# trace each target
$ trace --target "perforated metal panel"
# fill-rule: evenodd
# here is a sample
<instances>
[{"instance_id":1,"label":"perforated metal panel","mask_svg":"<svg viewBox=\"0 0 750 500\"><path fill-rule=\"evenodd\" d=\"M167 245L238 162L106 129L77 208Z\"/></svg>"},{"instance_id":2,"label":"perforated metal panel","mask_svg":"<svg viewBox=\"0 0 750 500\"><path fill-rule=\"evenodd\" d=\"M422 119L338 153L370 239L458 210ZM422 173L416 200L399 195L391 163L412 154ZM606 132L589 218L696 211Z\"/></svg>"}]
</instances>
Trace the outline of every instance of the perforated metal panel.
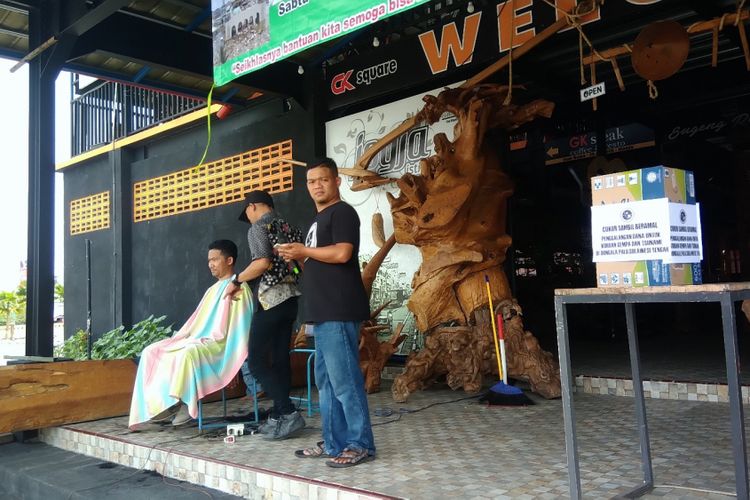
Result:
<instances>
[{"instance_id":1,"label":"perforated metal panel","mask_svg":"<svg viewBox=\"0 0 750 500\"><path fill-rule=\"evenodd\" d=\"M70 201L70 234L73 235L110 228L110 198L109 191L99 193Z\"/></svg>"},{"instance_id":2,"label":"perforated metal panel","mask_svg":"<svg viewBox=\"0 0 750 500\"><path fill-rule=\"evenodd\" d=\"M134 222L154 219L231 203L241 200L251 190L262 189L272 194L293 190L293 179L292 164L284 160L292 159L292 140L285 141L225 158L196 167L145 180L134 184Z\"/></svg>"}]
</instances>

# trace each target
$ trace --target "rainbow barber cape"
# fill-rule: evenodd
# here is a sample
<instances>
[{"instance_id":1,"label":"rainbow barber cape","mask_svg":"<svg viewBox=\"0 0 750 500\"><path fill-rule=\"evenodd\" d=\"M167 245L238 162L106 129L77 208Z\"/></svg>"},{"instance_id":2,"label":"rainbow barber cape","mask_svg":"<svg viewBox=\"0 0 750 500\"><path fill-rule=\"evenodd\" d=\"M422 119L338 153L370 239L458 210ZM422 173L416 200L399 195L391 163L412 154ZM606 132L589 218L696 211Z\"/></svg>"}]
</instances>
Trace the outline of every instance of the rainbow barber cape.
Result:
<instances>
[{"instance_id":1,"label":"rainbow barber cape","mask_svg":"<svg viewBox=\"0 0 750 500\"><path fill-rule=\"evenodd\" d=\"M219 281L207 290L194 313L174 336L150 345L142 352L137 372L131 405L129 424L131 428L152 418L181 400L186 404L192 417L197 417L199 399L226 386L238 372L248 353L249 331L253 312L250 289L245 283L233 299L224 299L225 290L231 279Z\"/></svg>"}]
</instances>

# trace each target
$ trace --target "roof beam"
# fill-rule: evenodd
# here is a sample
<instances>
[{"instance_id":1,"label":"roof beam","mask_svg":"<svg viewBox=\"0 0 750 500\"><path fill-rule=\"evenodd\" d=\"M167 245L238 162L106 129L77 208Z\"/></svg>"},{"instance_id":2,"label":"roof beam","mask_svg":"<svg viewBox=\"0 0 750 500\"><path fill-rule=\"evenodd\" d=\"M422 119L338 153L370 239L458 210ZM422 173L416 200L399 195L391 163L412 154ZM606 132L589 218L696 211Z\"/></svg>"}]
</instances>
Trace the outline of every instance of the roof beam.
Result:
<instances>
[{"instance_id":1,"label":"roof beam","mask_svg":"<svg viewBox=\"0 0 750 500\"><path fill-rule=\"evenodd\" d=\"M0 25L0 34L3 34L16 37L23 38L28 38L30 34L26 31L23 31L18 29Z\"/></svg>"},{"instance_id":2,"label":"roof beam","mask_svg":"<svg viewBox=\"0 0 750 500\"><path fill-rule=\"evenodd\" d=\"M211 16L211 10L210 6L204 9L203 11L196 15L189 25L184 29L189 32L192 32L196 29L207 19Z\"/></svg>"},{"instance_id":3,"label":"roof beam","mask_svg":"<svg viewBox=\"0 0 750 500\"><path fill-rule=\"evenodd\" d=\"M0 8L13 12L27 15L30 10L38 8L37 2L26 1L6 0L0 0Z\"/></svg>"},{"instance_id":4,"label":"roof beam","mask_svg":"<svg viewBox=\"0 0 750 500\"><path fill-rule=\"evenodd\" d=\"M71 58L75 59L94 52L107 53L122 59L135 61L141 64L195 75L204 78L213 79L212 52L212 40L200 35L196 32L191 33L181 29L165 28L162 24L121 12L111 16L79 38ZM297 98L302 91L296 65L286 64L280 62L241 78L237 83L252 87L266 94L280 94ZM181 50L170 50L178 46Z\"/></svg>"},{"instance_id":5,"label":"roof beam","mask_svg":"<svg viewBox=\"0 0 750 500\"><path fill-rule=\"evenodd\" d=\"M121 58L135 60L148 66L170 68L203 76L212 76L212 41L180 29L170 29L142 18L130 16L123 13L117 13L98 24L78 40L72 57L76 58L96 51L114 54ZM179 50L172 50L173 47L179 47Z\"/></svg>"},{"instance_id":6,"label":"roof beam","mask_svg":"<svg viewBox=\"0 0 750 500\"><path fill-rule=\"evenodd\" d=\"M63 34L78 36L82 35L99 24L119 10L129 4L132 0L103 0L97 7L89 11L63 30Z\"/></svg>"}]
</instances>

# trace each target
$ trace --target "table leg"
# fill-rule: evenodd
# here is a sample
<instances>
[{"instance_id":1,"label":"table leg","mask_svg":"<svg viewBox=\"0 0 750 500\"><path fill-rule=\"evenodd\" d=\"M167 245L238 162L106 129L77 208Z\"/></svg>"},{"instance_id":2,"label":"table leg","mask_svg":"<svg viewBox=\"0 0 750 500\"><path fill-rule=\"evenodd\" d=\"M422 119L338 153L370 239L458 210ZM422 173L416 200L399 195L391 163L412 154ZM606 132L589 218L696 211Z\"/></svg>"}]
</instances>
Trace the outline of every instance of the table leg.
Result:
<instances>
[{"instance_id":1,"label":"table leg","mask_svg":"<svg viewBox=\"0 0 750 500\"><path fill-rule=\"evenodd\" d=\"M643 484L623 496L632 498L643 495L653 489L653 475L649 437L640 365L640 358L634 303L625 303L625 308L627 331L629 345L631 369L638 431L641 454L641 465L643 476Z\"/></svg>"},{"instance_id":2,"label":"table leg","mask_svg":"<svg viewBox=\"0 0 750 500\"><path fill-rule=\"evenodd\" d=\"M739 373L739 366L740 362L737 349L736 321L733 301L731 295L722 294L721 301L722 319L728 386L732 435L732 445L735 467L736 494L738 499L748 499L748 465L746 451L746 440L744 426L744 420Z\"/></svg>"},{"instance_id":3,"label":"table leg","mask_svg":"<svg viewBox=\"0 0 750 500\"><path fill-rule=\"evenodd\" d=\"M576 500L581 498L580 473L578 459L574 409L572 403L572 395L573 385L568 337L567 314L566 307L561 297L555 297L554 302L555 309L561 379L561 386L563 409L565 439L569 481L570 498Z\"/></svg>"}]
</instances>

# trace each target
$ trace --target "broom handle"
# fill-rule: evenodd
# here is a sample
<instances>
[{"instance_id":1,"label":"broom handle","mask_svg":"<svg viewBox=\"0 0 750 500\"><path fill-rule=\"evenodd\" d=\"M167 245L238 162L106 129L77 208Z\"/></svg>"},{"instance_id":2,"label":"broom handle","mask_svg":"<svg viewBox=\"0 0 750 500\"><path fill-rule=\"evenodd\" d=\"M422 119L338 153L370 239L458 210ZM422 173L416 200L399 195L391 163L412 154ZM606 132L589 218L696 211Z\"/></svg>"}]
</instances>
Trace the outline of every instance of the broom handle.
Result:
<instances>
[{"instance_id":1,"label":"broom handle","mask_svg":"<svg viewBox=\"0 0 750 500\"><path fill-rule=\"evenodd\" d=\"M498 344L497 331L495 320L494 308L493 308L489 278L486 274L485 279L489 305L493 333L493 337L496 354L496 357L498 365L498 375L500 379L503 379L503 372L499 348Z\"/></svg>"},{"instance_id":2,"label":"broom handle","mask_svg":"<svg viewBox=\"0 0 750 500\"><path fill-rule=\"evenodd\" d=\"M498 314L497 319L498 334L500 341L500 350L502 363L503 373L503 381L506 385L508 384L507 369L506 351L505 344L504 329L504 325L502 315Z\"/></svg>"}]
</instances>

